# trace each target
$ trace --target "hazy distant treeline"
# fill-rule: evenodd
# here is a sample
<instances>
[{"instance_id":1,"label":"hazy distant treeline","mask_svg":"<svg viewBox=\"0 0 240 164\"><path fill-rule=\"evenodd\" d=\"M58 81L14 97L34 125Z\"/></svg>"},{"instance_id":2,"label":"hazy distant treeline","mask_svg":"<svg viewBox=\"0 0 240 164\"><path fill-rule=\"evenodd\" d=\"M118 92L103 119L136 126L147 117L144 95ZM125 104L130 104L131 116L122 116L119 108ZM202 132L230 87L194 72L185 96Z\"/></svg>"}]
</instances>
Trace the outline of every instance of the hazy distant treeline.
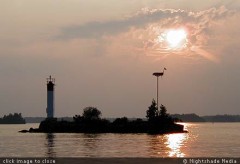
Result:
<instances>
[{"instance_id":1,"label":"hazy distant treeline","mask_svg":"<svg viewBox=\"0 0 240 164\"><path fill-rule=\"evenodd\" d=\"M181 120L183 122L205 122L207 121L203 118L193 113L191 114L174 114L170 116L173 117L173 118Z\"/></svg>"},{"instance_id":2,"label":"hazy distant treeline","mask_svg":"<svg viewBox=\"0 0 240 164\"><path fill-rule=\"evenodd\" d=\"M9 115L5 115L1 118L0 119L0 124L24 124L26 123L21 114L22 113L13 113L15 114L10 113Z\"/></svg>"},{"instance_id":3,"label":"hazy distant treeline","mask_svg":"<svg viewBox=\"0 0 240 164\"><path fill-rule=\"evenodd\" d=\"M193 113L191 114L172 114L171 117L176 118L177 118L183 122L240 122L240 115L224 115L206 116L199 116ZM39 123L45 119L45 117L25 117L26 122L29 123ZM58 120L73 121L73 118L71 117L60 117L62 118L58 118ZM112 121L116 118L105 118L108 119L110 121ZM129 120L134 120L134 118L130 118ZM145 119L144 117L143 120Z\"/></svg>"},{"instance_id":4,"label":"hazy distant treeline","mask_svg":"<svg viewBox=\"0 0 240 164\"><path fill-rule=\"evenodd\" d=\"M25 117L26 122L29 123L39 123L47 118L45 117ZM73 117L61 117L59 118L58 119L58 120L73 121Z\"/></svg>"},{"instance_id":5,"label":"hazy distant treeline","mask_svg":"<svg viewBox=\"0 0 240 164\"><path fill-rule=\"evenodd\" d=\"M223 115L207 116L199 116L193 113L191 114L178 114L170 115L174 118L177 118L183 121L184 122L240 122L240 115Z\"/></svg>"},{"instance_id":6,"label":"hazy distant treeline","mask_svg":"<svg viewBox=\"0 0 240 164\"><path fill-rule=\"evenodd\" d=\"M206 120L208 122L240 122L240 115L217 115L215 116L203 116L202 118Z\"/></svg>"}]
</instances>

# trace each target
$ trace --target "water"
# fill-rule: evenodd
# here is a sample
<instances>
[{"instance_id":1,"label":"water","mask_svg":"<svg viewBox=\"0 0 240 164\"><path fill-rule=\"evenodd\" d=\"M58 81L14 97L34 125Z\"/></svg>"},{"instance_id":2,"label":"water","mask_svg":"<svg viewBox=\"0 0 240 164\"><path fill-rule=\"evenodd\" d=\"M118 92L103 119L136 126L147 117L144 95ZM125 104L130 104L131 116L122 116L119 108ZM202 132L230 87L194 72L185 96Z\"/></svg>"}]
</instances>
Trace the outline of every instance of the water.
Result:
<instances>
[{"instance_id":1,"label":"water","mask_svg":"<svg viewBox=\"0 0 240 164\"><path fill-rule=\"evenodd\" d=\"M18 133L19 130L28 129L31 127L38 127L38 124L12 125L0 125L0 157L239 157L240 147L240 123L186 123L185 126L189 133L178 134L158 135L136 134L91 134L69 133L46 134L40 133Z\"/></svg>"}]
</instances>

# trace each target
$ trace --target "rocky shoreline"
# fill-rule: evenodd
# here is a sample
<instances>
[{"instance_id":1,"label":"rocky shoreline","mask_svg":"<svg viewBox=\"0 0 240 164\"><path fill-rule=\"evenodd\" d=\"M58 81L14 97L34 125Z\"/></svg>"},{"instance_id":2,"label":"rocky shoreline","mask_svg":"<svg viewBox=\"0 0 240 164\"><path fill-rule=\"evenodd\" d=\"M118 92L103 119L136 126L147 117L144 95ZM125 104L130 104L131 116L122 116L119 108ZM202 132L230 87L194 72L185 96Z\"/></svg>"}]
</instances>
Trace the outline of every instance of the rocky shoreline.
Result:
<instances>
[{"instance_id":1,"label":"rocky shoreline","mask_svg":"<svg viewBox=\"0 0 240 164\"><path fill-rule=\"evenodd\" d=\"M173 123L165 123L157 121L150 122L139 119L133 121L129 121L128 122L126 118L119 118L113 122L109 122L109 121L104 119L98 120L81 120L81 122L72 122L61 120L63 121L57 121L57 119L47 119L41 122L39 126L39 128L33 129L35 128L31 128L28 130L23 130L19 132L26 133L26 132L33 133L138 133L157 134L180 133L184 133L188 132L184 130L184 126L179 124Z\"/></svg>"}]
</instances>

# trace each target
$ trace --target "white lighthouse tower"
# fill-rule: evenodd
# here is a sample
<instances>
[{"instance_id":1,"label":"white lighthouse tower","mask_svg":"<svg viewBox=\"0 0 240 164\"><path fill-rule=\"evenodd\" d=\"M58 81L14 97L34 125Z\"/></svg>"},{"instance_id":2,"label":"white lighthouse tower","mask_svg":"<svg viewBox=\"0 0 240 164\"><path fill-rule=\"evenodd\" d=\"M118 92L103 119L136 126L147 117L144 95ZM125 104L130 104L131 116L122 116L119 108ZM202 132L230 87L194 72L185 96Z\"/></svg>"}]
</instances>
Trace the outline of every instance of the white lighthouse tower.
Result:
<instances>
[{"instance_id":1,"label":"white lighthouse tower","mask_svg":"<svg viewBox=\"0 0 240 164\"><path fill-rule=\"evenodd\" d=\"M47 108L46 110L47 114L47 118L54 118L54 93L55 79L50 76L49 77L48 79L47 77Z\"/></svg>"}]
</instances>

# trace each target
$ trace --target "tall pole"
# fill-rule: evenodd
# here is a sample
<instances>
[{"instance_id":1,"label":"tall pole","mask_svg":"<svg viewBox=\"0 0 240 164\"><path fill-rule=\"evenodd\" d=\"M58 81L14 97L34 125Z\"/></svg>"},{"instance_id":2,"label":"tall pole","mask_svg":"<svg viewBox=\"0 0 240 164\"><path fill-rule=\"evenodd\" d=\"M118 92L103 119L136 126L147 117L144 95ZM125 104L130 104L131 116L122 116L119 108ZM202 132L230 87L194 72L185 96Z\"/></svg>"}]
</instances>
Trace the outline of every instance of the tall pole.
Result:
<instances>
[{"instance_id":1,"label":"tall pole","mask_svg":"<svg viewBox=\"0 0 240 164\"><path fill-rule=\"evenodd\" d=\"M154 72L153 75L157 77L157 111L158 109L158 79L160 75L162 77L164 74L164 70L166 70L166 68L164 68L163 72Z\"/></svg>"}]
</instances>

